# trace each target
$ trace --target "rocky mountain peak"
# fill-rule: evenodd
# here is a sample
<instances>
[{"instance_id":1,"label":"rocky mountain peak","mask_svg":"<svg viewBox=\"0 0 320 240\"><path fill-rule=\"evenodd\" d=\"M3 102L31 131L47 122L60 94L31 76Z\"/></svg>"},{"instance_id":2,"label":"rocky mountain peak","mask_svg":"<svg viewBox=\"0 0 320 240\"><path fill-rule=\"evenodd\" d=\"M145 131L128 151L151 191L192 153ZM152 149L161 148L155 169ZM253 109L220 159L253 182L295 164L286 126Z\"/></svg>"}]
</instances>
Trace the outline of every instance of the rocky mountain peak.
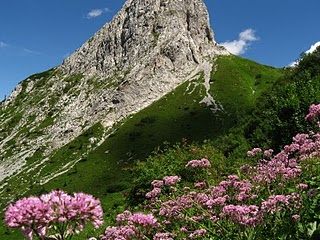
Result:
<instances>
[{"instance_id":1,"label":"rocky mountain peak","mask_svg":"<svg viewBox=\"0 0 320 240\"><path fill-rule=\"evenodd\" d=\"M147 64L152 65L155 71L160 68L164 68L184 71L186 67L190 69L189 67L202 62L205 57L212 56L219 52L214 39L214 34L210 27L208 12L205 5L202 0L128 0L118 14L100 30L72 55L66 59L61 67L65 73L69 74L78 73L85 73L89 75L107 75L119 71L127 71L141 64L143 69Z\"/></svg>"},{"instance_id":2,"label":"rocky mountain peak","mask_svg":"<svg viewBox=\"0 0 320 240\"><path fill-rule=\"evenodd\" d=\"M103 143L124 120L155 102L188 80L201 79L203 100L199 104L204 104L214 111L221 109L210 94L210 77L213 61L217 55L229 54L224 48L216 44L213 32L210 27L208 12L202 0L128 0L116 16L59 66L46 72L33 75L21 82L7 99L0 105L0 165L0 194L4 193L7 182L2 182L19 177L23 181L22 173L29 178L30 182L42 185L69 171L89 152ZM56 153L63 151L80 136L99 126L99 138L90 138L90 142L80 146L72 154L72 159L65 163L63 158L58 162L52 161ZM14 194L8 193L5 201L13 200ZM50 168L50 163L55 163L55 169ZM43 170L48 165L51 171Z\"/></svg>"},{"instance_id":3,"label":"rocky mountain peak","mask_svg":"<svg viewBox=\"0 0 320 240\"><path fill-rule=\"evenodd\" d=\"M102 28L59 66L48 73L37 74L20 83L9 97L4 101L3 106L7 107L11 105L24 94L28 96L37 96L41 101L38 106L20 106L24 113L21 123L25 123L29 115L36 115L38 119L31 124L35 125L50 117L50 123L44 130L46 141L51 147L49 152L66 144L94 124L99 122L106 128L112 127L116 123L148 106L173 90L182 83L195 77L198 73L203 72L208 77L212 68L212 60L218 55L230 54L224 48L216 44L205 4L202 0L127 0L122 8L109 23L105 24ZM209 95L203 102L212 105L215 100ZM46 93L42 96L38 96L41 91ZM209 89L208 83L205 89Z\"/></svg>"}]
</instances>

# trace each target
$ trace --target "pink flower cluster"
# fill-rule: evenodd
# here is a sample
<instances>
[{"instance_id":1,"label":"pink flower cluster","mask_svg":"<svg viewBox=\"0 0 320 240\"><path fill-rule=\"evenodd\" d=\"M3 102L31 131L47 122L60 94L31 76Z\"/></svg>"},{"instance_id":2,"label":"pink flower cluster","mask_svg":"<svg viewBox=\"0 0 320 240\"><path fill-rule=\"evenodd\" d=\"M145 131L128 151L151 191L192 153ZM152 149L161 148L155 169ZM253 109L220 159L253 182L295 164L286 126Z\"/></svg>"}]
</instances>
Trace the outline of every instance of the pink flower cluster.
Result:
<instances>
[{"instance_id":1,"label":"pink flower cluster","mask_svg":"<svg viewBox=\"0 0 320 240\"><path fill-rule=\"evenodd\" d=\"M200 159L202 160L192 160L188 162L185 166L186 167L197 168L199 168L197 167L206 169L211 167L211 164L209 160L205 158Z\"/></svg>"},{"instance_id":2,"label":"pink flower cluster","mask_svg":"<svg viewBox=\"0 0 320 240\"><path fill-rule=\"evenodd\" d=\"M170 186L175 184L181 181L181 178L177 176L166 176L162 179L164 180L155 180L151 182L151 184L153 187L153 189L145 195L147 197L145 198L149 198L153 199L160 195L161 191L161 189L165 186Z\"/></svg>"},{"instance_id":3,"label":"pink flower cluster","mask_svg":"<svg viewBox=\"0 0 320 240\"><path fill-rule=\"evenodd\" d=\"M320 115L320 104L312 104L309 109L309 113L305 118L308 122L308 120L312 120L318 118Z\"/></svg>"},{"instance_id":4,"label":"pink flower cluster","mask_svg":"<svg viewBox=\"0 0 320 240\"><path fill-rule=\"evenodd\" d=\"M155 198L160 195L161 191L161 188L156 188L158 187L154 188L153 187L152 191L151 191L147 193L146 192L146 196L145 194L146 198Z\"/></svg>"},{"instance_id":5,"label":"pink flower cluster","mask_svg":"<svg viewBox=\"0 0 320 240\"><path fill-rule=\"evenodd\" d=\"M260 160L257 166L251 167L247 167L249 168L245 170L250 174L251 171L251 176L254 182L259 183L271 183L283 179L292 179L297 177L301 173L301 169L297 167L298 165L295 158L289 159L288 157L290 156L282 152L270 160L266 161Z\"/></svg>"},{"instance_id":6,"label":"pink flower cluster","mask_svg":"<svg viewBox=\"0 0 320 240\"><path fill-rule=\"evenodd\" d=\"M216 222L220 219L227 218L238 224L253 226L260 223L264 219L264 214L259 211L259 206L236 205L230 204L238 202L251 201L258 197L253 192L254 189L252 184L247 180L240 180L238 176L234 175L230 175L227 180L223 181L217 186L205 189L205 192L201 192L191 191L178 197L174 200L169 200L162 203L157 213L160 216L165 217L173 222L176 221L181 221L187 217L182 213L188 209L197 208L205 210L201 215L193 216L191 220L199 222L209 220ZM156 212L155 208L153 212Z\"/></svg>"},{"instance_id":7,"label":"pink flower cluster","mask_svg":"<svg viewBox=\"0 0 320 240\"><path fill-rule=\"evenodd\" d=\"M152 214L134 213L133 214L127 210L117 216L117 220L118 226L116 227L107 227L104 234L100 236L100 239L105 240L117 240L136 239L134 238L140 239L144 239L145 234L149 232L152 229L156 229L159 227L158 220Z\"/></svg>"},{"instance_id":8,"label":"pink flower cluster","mask_svg":"<svg viewBox=\"0 0 320 240\"><path fill-rule=\"evenodd\" d=\"M262 202L261 209L263 212L267 212L273 214L277 212L279 212L286 208L289 208L290 210L290 206L294 208L299 208L301 204L301 200L300 196L296 193L293 193L289 195L273 195L269 196L268 200Z\"/></svg>"},{"instance_id":9,"label":"pink flower cluster","mask_svg":"<svg viewBox=\"0 0 320 240\"><path fill-rule=\"evenodd\" d=\"M245 166L246 171L249 172L247 179L242 179L237 175L231 175L213 187L205 181L199 182L192 187L183 187L180 192L173 191L163 199L161 194L168 191L160 191L169 184L173 184L181 180L176 176L166 177L161 180L154 180L151 184L154 189L145 196L151 199L151 203L145 207L150 209L154 215L139 213L133 214L128 211L118 215L117 219L118 227L108 227L105 234L100 239L132 239L136 238L143 239L146 235L150 239L173 239L178 233L163 232L164 229L172 230L172 226L178 223L182 226L179 234L184 234L182 238L198 239L207 237L209 233L208 229L202 227L208 223L212 226L219 226L227 222L244 227L256 227L264 224L269 217L287 209L291 213L290 218L296 221L300 216L295 212L301 207L302 201L300 195L296 193L292 193L288 195L275 195L267 196L267 200L263 197L259 196L263 190L259 184L258 177L263 174L267 174L267 179L274 179L276 178L269 174L273 171L284 176L293 169L298 169L295 161L286 161L290 158L283 152L270 160L263 163L259 163L257 167ZM299 184L297 188L302 190L308 187L304 184ZM198 167L197 163L193 160L190 165ZM217 232L224 231L218 227ZM278 172L275 166L282 170ZM281 171L287 168L289 168L288 171ZM268 153L273 153L269 149ZM272 161L271 165L267 164ZM161 232L157 232L160 228Z\"/></svg>"},{"instance_id":10,"label":"pink flower cluster","mask_svg":"<svg viewBox=\"0 0 320 240\"><path fill-rule=\"evenodd\" d=\"M259 153L263 151L259 148L256 148L252 149L253 150L247 152L247 156L249 157L253 157L257 155Z\"/></svg>"},{"instance_id":11,"label":"pink flower cluster","mask_svg":"<svg viewBox=\"0 0 320 240\"><path fill-rule=\"evenodd\" d=\"M265 232L273 228L275 218L279 221L287 222L302 221L303 216L299 214L303 204L302 199L314 197L318 192L311 188L307 194L306 190L312 186L302 183L298 177L302 174L303 169L300 165L301 161L310 158L320 157L320 133L297 134L290 145L285 146L280 153L273 155L273 149L263 151L259 148L254 148L246 154L251 157L258 155L262 157L255 166L246 165L242 166L238 175L231 175L219 182L212 181L205 175L193 185L177 186L173 189L173 185L181 180L176 176L168 176L160 180L154 180L151 184L154 189L145 195L150 199L150 204L144 207L153 213L146 215L141 213L133 214L127 211L117 217L118 227L108 227L105 235L100 239L146 239L162 240L181 239L229 239L222 236L230 236L230 231L236 231L242 235L246 229L260 228ZM204 159L189 161L184 167L204 169L211 167L210 161ZM310 106L310 112L306 119L312 119L320 116L320 104ZM291 192L296 187L297 192Z\"/></svg>"},{"instance_id":12,"label":"pink flower cluster","mask_svg":"<svg viewBox=\"0 0 320 240\"><path fill-rule=\"evenodd\" d=\"M173 240L176 235L171 233L165 233L159 232L161 233L156 233L153 238L153 240Z\"/></svg>"},{"instance_id":13,"label":"pink flower cluster","mask_svg":"<svg viewBox=\"0 0 320 240\"><path fill-rule=\"evenodd\" d=\"M23 233L27 238L32 239L34 232L36 232L39 237L45 237L49 229L49 224L53 219L53 215L54 211L49 205L43 202L37 197L30 197L28 198L24 198L17 201L14 205L10 205L7 210L5 217L5 221L8 226L12 228L20 228Z\"/></svg>"},{"instance_id":14,"label":"pink flower cluster","mask_svg":"<svg viewBox=\"0 0 320 240\"><path fill-rule=\"evenodd\" d=\"M301 183L296 186L298 189L303 189L301 190L308 189L309 185L308 187L308 184L305 184Z\"/></svg>"},{"instance_id":15,"label":"pink flower cluster","mask_svg":"<svg viewBox=\"0 0 320 240\"><path fill-rule=\"evenodd\" d=\"M164 184L163 180L156 180L152 181L151 185L154 187L160 188L164 186Z\"/></svg>"},{"instance_id":16,"label":"pink flower cluster","mask_svg":"<svg viewBox=\"0 0 320 240\"><path fill-rule=\"evenodd\" d=\"M146 227L152 227L157 226L157 220L152 214L134 213L129 219L129 224L132 225L136 225Z\"/></svg>"},{"instance_id":17,"label":"pink flower cluster","mask_svg":"<svg viewBox=\"0 0 320 240\"><path fill-rule=\"evenodd\" d=\"M267 149L269 150L265 150L263 155L264 155L265 158L271 158L273 153L273 149Z\"/></svg>"},{"instance_id":18,"label":"pink flower cluster","mask_svg":"<svg viewBox=\"0 0 320 240\"><path fill-rule=\"evenodd\" d=\"M164 184L167 185L173 185L181 181L181 178L177 176L166 176L162 179L164 180Z\"/></svg>"},{"instance_id":19,"label":"pink flower cluster","mask_svg":"<svg viewBox=\"0 0 320 240\"><path fill-rule=\"evenodd\" d=\"M262 215L258 206L254 205L234 205L230 204L232 205L226 205L223 209L220 215L222 217L229 217L232 222L237 224L249 226L255 226L260 223L261 223L263 219L263 215Z\"/></svg>"},{"instance_id":20,"label":"pink flower cluster","mask_svg":"<svg viewBox=\"0 0 320 240\"><path fill-rule=\"evenodd\" d=\"M297 177L301 174L301 169L299 166L299 162L308 159L318 157L320 156L320 134L311 132L308 134L297 134L294 138L293 136L293 141L290 145L286 145L281 152L270 158L273 150L267 150L264 155L267 159L260 159L258 164L254 167L246 165L241 168L242 171L250 174L253 180L258 183L270 183L284 179L293 179Z\"/></svg>"},{"instance_id":21,"label":"pink flower cluster","mask_svg":"<svg viewBox=\"0 0 320 240\"><path fill-rule=\"evenodd\" d=\"M6 224L10 227L16 228L20 228L26 237L32 239L34 234L35 235L42 238L51 234L59 239L63 239L67 235L72 235L83 230L89 221L97 228L103 223L102 217L103 213L99 200L97 200L90 195L82 193L75 193L73 197L60 190L56 190L48 194L41 195L40 197L32 197L24 198L9 206L6 212L5 219ZM55 233L55 226L59 226L59 233Z\"/></svg>"},{"instance_id":22,"label":"pink flower cluster","mask_svg":"<svg viewBox=\"0 0 320 240\"><path fill-rule=\"evenodd\" d=\"M189 235L190 240L191 239L196 238L203 236L205 236L207 232L205 229L198 229L200 230L195 230L194 232Z\"/></svg>"},{"instance_id":23,"label":"pink flower cluster","mask_svg":"<svg viewBox=\"0 0 320 240\"><path fill-rule=\"evenodd\" d=\"M260 187L255 185L255 181L251 182L250 179L241 180L237 175L229 175L226 180L222 181L216 186L202 188L204 182L201 182L201 187L195 186L195 190L178 196L174 199L163 201L159 207L155 207L152 211L162 218L164 218L169 222L183 222L187 223L189 217L194 223L198 222L200 226L205 222L210 221L215 222L227 219L235 224L252 227L262 224L268 216L287 209L298 209L301 205L301 199L299 195L295 193L288 195L280 195L270 196L268 200L258 199ZM197 229L188 236L191 238L196 237ZM195 215L188 217L189 210ZM246 204L254 201L258 205ZM202 209L195 214L194 209ZM187 229L193 229L190 225ZM256 171L261 170L257 167ZM183 190L189 190L188 188Z\"/></svg>"},{"instance_id":24,"label":"pink flower cluster","mask_svg":"<svg viewBox=\"0 0 320 240\"><path fill-rule=\"evenodd\" d=\"M122 226L112 227L108 226L105 231L105 234L100 236L100 239L103 240L121 240L134 239L136 231L137 232L138 232L138 228L132 226L128 226L124 225L126 226Z\"/></svg>"}]
</instances>

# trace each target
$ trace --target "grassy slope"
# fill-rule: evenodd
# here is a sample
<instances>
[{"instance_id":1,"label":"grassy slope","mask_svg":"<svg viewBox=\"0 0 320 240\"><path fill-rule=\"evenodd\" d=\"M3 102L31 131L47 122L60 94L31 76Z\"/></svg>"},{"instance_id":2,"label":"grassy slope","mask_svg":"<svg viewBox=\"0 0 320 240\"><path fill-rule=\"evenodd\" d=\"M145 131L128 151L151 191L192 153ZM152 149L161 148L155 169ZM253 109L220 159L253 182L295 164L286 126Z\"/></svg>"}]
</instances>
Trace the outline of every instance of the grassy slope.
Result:
<instances>
[{"instance_id":1,"label":"grassy slope","mask_svg":"<svg viewBox=\"0 0 320 240\"><path fill-rule=\"evenodd\" d=\"M122 169L131 165L134 159L145 159L157 146L161 146L164 141L174 143L186 138L190 141L201 141L214 138L227 132L229 128L235 124L237 115L249 113L255 103L255 99L282 74L280 70L273 68L267 67L245 59L230 56L218 59L218 71L211 76L213 81L211 90L216 99L222 103L225 110L214 114L207 106L199 104L205 93L203 85L196 86L194 91L190 94L193 84L202 80L194 80L184 83L175 90L139 113L125 120L121 126L99 147L87 156L87 160L77 164L77 173L70 175L66 174L52 181L44 187L48 189L60 187L67 182L66 190L73 191L81 190L94 194L98 197L103 197L109 193L117 192L126 189L130 186L130 175Z\"/></svg>"},{"instance_id":2,"label":"grassy slope","mask_svg":"<svg viewBox=\"0 0 320 240\"><path fill-rule=\"evenodd\" d=\"M150 106L124 121L110 137L99 147L81 161L69 172L47 183L40 190L37 186L25 195L35 194L57 188L63 189L69 192L82 191L92 194L102 200L106 212L115 205L121 204L123 198L120 192L128 189L131 185L131 177L129 172L124 169L132 164L134 159L144 159L158 146L162 145L165 140L174 143L186 137L189 141L202 141L206 139L212 139L227 132L229 128L235 124L238 117L249 112L255 104L256 98L264 91L282 74L281 70L261 65L252 61L233 56L216 59L217 71L211 74L211 93L217 101L221 102L225 111L214 113L206 106L198 103L203 99L205 92L204 86L200 84L203 80L201 77L185 83L172 92ZM71 151L63 152L67 149L73 149L74 141L57 154L46 168L50 169L50 164L54 164L58 161L67 161ZM12 239L13 235L4 234L5 229L0 227L0 233L1 239ZM77 146L87 139L82 136L82 140L76 139Z\"/></svg>"},{"instance_id":3,"label":"grassy slope","mask_svg":"<svg viewBox=\"0 0 320 240\"><path fill-rule=\"evenodd\" d=\"M218 71L212 74L211 78L214 83L212 88L211 88L216 100L222 102L225 110L234 120L239 116L249 113L256 104L256 99L273 84L274 81L284 74L281 70L271 67L258 64L250 60L241 58L234 56L230 56L217 59ZM229 122L233 123L232 119L226 121Z\"/></svg>"}]
</instances>

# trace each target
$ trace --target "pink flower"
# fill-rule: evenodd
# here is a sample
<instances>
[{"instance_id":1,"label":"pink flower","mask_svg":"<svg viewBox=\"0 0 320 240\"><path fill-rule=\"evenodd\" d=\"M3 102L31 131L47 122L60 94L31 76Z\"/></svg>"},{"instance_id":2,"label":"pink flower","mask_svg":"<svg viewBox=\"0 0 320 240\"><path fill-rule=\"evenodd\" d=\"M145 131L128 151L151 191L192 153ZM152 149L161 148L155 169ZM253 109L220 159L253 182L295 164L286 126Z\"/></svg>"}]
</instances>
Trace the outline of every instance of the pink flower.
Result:
<instances>
[{"instance_id":1,"label":"pink flower","mask_svg":"<svg viewBox=\"0 0 320 240\"><path fill-rule=\"evenodd\" d=\"M165 186L166 185L173 185L177 183L178 182L180 182L181 178L177 176L167 176L163 178Z\"/></svg>"},{"instance_id":2,"label":"pink flower","mask_svg":"<svg viewBox=\"0 0 320 240\"><path fill-rule=\"evenodd\" d=\"M267 149L269 150L265 150L264 153L264 157L269 158L271 157L273 153L273 149Z\"/></svg>"},{"instance_id":3,"label":"pink flower","mask_svg":"<svg viewBox=\"0 0 320 240\"><path fill-rule=\"evenodd\" d=\"M182 232L188 232L188 229L185 227L183 227L179 230Z\"/></svg>"},{"instance_id":4,"label":"pink flower","mask_svg":"<svg viewBox=\"0 0 320 240\"><path fill-rule=\"evenodd\" d=\"M164 225L168 225L172 223L171 222L167 220L166 220L162 221L163 226Z\"/></svg>"},{"instance_id":5,"label":"pink flower","mask_svg":"<svg viewBox=\"0 0 320 240\"><path fill-rule=\"evenodd\" d=\"M7 210L5 220L9 227L21 228L21 231L30 239L32 239L33 235L38 235L41 237L45 237L56 224L65 223L63 229L60 229L60 234L62 230L64 234L72 235L76 232L80 232L90 221L96 228L103 224L102 216L103 214L100 201L95 199L90 195L82 193L75 193L73 197L60 190L56 190L48 194L41 195L40 197L30 197L19 200L13 205L11 204Z\"/></svg>"},{"instance_id":6,"label":"pink flower","mask_svg":"<svg viewBox=\"0 0 320 240\"><path fill-rule=\"evenodd\" d=\"M157 220L152 214L134 213L129 219L129 223L135 225L140 225L144 227L157 227Z\"/></svg>"},{"instance_id":7,"label":"pink flower","mask_svg":"<svg viewBox=\"0 0 320 240\"><path fill-rule=\"evenodd\" d=\"M247 152L247 156L249 157L253 157L257 155L259 153L263 151L259 148L253 148L252 150Z\"/></svg>"},{"instance_id":8,"label":"pink flower","mask_svg":"<svg viewBox=\"0 0 320 240\"><path fill-rule=\"evenodd\" d=\"M193 202L194 203L192 198L193 198L192 196L188 194L189 195L182 195L181 197L177 197L177 204L185 209L191 208L193 206Z\"/></svg>"},{"instance_id":9,"label":"pink flower","mask_svg":"<svg viewBox=\"0 0 320 240\"><path fill-rule=\"evenodd\" d=\"M305 184L301 183L297 185L298 190L299 189L304 189L302 190L307 189L308 189L308 184Z\"/></svg>"},{"instance_id":10,"label":"pink flower","mask_svg":"<svg viewBox=\"0 0 320 240\"><path fill-rule=\"evenodd\" d=\"M105 240L120 240L133 239L135 236L136 238L136 232L138 232L139 231L135 228L137 227L129 226L120 226L118 227L107 227L105 231L105 234L100 236L100 239Z\"/></svg>"},{"instance_id":11,"label":"pink flower","mask_svg":"<svg viewBox=\"0 0 320 240\"><path fill-rule=\"evenodd\" d=\"M301 203L301 199L299 195L296 193L292 193L289 195L271 195L267 201L262 202L261 209L263 212L268 213L275 214L273 213L279 212L285 209L286 208L299 208Z\"/></svg>"},{"instance_id":12,"label":"pink flower","mask_svg":"<svg viewBox=\"0 0 320 240\"><path fill-rule=\"evenodd\" d=\"M155 188L151 191L147 193L146 192L146 196L145 194L146 198L156 198L161 192L161 188L157 188L157 187Z\"/></svg>"},{"instance_id":13,"label":"pink flower","mask_svg":"<svg viewBox=\"0 0 320 240\"><path fill-rule=\"evenodd\" d=\"M206 235L207 231L204 229L199 229L201 230L196 230L192 233L189 235L189 238L193 239L194 238Z\"/></svg>"},{"instance_id":14,"label":"pink flower","mask_svg":"<svg viewBox=\"0 0 320 240\"><path fill-rule=\"evenodd\" d=\"M320 116L320 104L317 105L313 104L312 104L309 109L309 113L308 114L305 118L306 121L315 119Z\"/></svg>"},{"instance_id":15,"label":"pink flower","mask_svg":"<svg viewBox=\"0 0 320 240\"><path fill-rule=\"evenodd\" d=\"M171 240L175 239L172 237L175 237L175 235L171 233L156 233L153 238L153 240Z\"/></svg>"},{"instance_id":16,"label":"pink flower","mask_svg":"<svg viewBox=\"0 0 320 240\"><path fill-rule=\"evenodd\" d=\"M206 186L206 182L198 182L195 184L195 188L202 188Z\"/></svg>"},{"instance_id":17,"label":"pink flower","mask_svg":"<svg viewBox=\"0 0 320 240\"><path fill-rule=\"evenodd\" d=\"M133 214L129 211L127 210L122 213L117 215L116 219L117 223L119 223L129 220L129 219L132 215Z\"/></svg>"},{"instance_id":18,"label":"pink flower","mask_svg":"<svg viewBox=\"0 0 320 240\"><path fill-rule=\"evenodd\" d=\"M250 198L250 195L246 194L245 192L241 192L240 194L236 196L237 201L241 202L246 200Z\"/></svg>"},{"instance_id":19,"label":"pink flower","mask_svg":"<svg viewBox=\"0 0 320 240\"><path fill-rule=\"evenodd\" d=\"M251 226L255 226L261 222L262 220L262 215L260 214L259 207L254 205L246 206L248 205L228 205L224 207L220 215L220 217L226 217L231 218L229 219L235 223L237 223L243 225Z\"/></svg>"},{"instance_id":20,"label":"pink flower","mask_svg":"<svg viewBox=\"0 0 320 240\"><path fill-rule=\"evenodd\" d=\"M163 180L155 180L151 182L151 185L155 188L161 188L164 184Z\"/></svg>"},{"instance_id":21,"label":"pink flower","mask_svg":"<svg viewBox=\"0 0 320 240\"><path fill-rule=\"evenodd\" d=\"M292 218L293 219L297 221L299 218L300 220L300 215L293 215Z\"/></svg>"},{"instance_id":22,"label":"pink flower","mask_svg":"<svg viewBox=\"0 0 320 240\"><path fill-rule=\"evenodd\" d=\"M239 177L236 175L229 175L228 178L230 181L235 181L239 180Z\"/></svg>"},{"instance_id":23,"label":"pink flower","mask_svg":"<svg viewBox=\"0 0 320 240\"><path fill-rule=\"evenodd\" d=\"M11 204L8 208L5 214L5 221L8 226L14 228L20 228L24 235L30 239L32 239L32 237L35 232L41 236L44 237L48 231L50 223L53 221L53 211L49 205L43 202L37 197L30 197L28 198L24 198L18 201L13 205Z\"/></svg>"},{"instance_id":24,"label":"pink flower","mask_svg":"<svg viewBox=\"0 0 320 240\"><path fill-rule=\"evenodd\" d=\"M86 226L87 222L92 222L95 228L97 228L103 224L103 218L102 220L103 212L103 211L99 200L95 199L92 195L81 193L74 193L74 197L72 199L70 204L69 202L67 217L69 221L74 219L79 222L81 222L82 223L78 224L79 230L81 230Z\"/></svg>"},{"instance_id":25,"label":"pink flower","mask_svg":"<svg viewBox=\"0 0 320 240\"><path fill-rule=\"evenodd\" d=\"M194 168L198 168L198 167L206 169L211 167L211 164L208 159L204 158L200 160L192 160L188 162L185 166L186 168L189 167Z\"/></svg>"}]
</instances>

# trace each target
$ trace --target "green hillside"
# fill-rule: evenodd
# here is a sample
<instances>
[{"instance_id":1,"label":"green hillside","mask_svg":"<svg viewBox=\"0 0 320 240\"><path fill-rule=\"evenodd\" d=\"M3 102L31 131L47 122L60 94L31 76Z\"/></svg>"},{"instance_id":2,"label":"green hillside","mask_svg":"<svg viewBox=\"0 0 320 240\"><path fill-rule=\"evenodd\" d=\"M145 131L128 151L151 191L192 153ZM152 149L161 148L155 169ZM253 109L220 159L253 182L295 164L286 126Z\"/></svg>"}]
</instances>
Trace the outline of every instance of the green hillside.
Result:
<instances>
[{"instance_id":1,"label":"green hillside","mask_svg":"<svg viewBox=\"0 0 320 240\"><path fill-rule=\"evenodd\" d=\"M211 94L224 106L224 111L212 112L208 106L199 103L204 96L205 92L201 77L185 83L172 92L142 111L127 119L117 127L107 140L99 147L88 155L85 160L77 164L75 174L65 174L43 186L47 190L64 187L67 191L83 191L93 194L98 197L103 197L109 193L117 192L126 189L130 186L131 178L127 171L122 170L131 165L134 159L144 159L158 146L162 145L166 141L172 144L186 138L190 142L196 141L201 142L206 139L213 139L222 134L227 133L228 129L235 124L238 115L249 113L255 105L256 98L265 90L283 73L279 69L263 66L248 60L233 56L219 58L217 62L218 67L216 72L212 74Z\"/></svg>"},{"instance_id":2,"label":"green hillside","mask_svg":"<svg viewBox=\"0 0 320 240\"><path fill-rule=\"evenodd\" d=\"M270 89L257 98L257 104L251 114L240 117L238 126L233 128L228 135L223 136L216 139L215 144L225 155L236 159L241 158L241 152L249 147L260 147L266 149L271 148L278 151L290 142L295 135L299 132L318 131L311 124L306 123L305 116L309 110L309 106L320 102L320 69L319 65L320 59L320 47L314 53L303 56L299 61L299 65L294 68L289 68L284 70L284 75L277 80Z\"/></svg>"},{"instance_id":3,"label":"green hillside","mask_svg":"<svg viewBox=\"0 0 320 240\"><path fill-rule=\"evenodd\" d=\"M77 192L81 191L92 194L102 200L105 210L108 211L114 204L119 205L123 196L120 192L127 191L132 185L132 177L127 169L133 164L136 159L145 160L157 146L163 146L163 142L169 142L171 145L184 139L190 142L201 142L206 139L215 139L219 136L228 133L229 129L237 124L239 117L249 114L256 105L256 100L271 87L274 82L283 74L282 70L262 65L249 60L234 56L225 56L216 58L210 80L210 94L215 98L217 106L224 106L220 111L212 111L212 107L200 102L207 95L203 78L201 74L186 82L150 106L120 123L107 133L99 123L95 125L73 141L52 154L37 179L41 179L50 176L50 173L75 160L79 159L71 170L42 185L34 181L34 175L40 171L37 167L30 171L23 171L16 177L10 179L7 186L2 199L7 199L6 194L19 198L24 195L38 194L55 189L63 189L69 192ZM106 141L94 150L90 149L89 138L101 138L105 134L110 134ZM5 230L1 229L0 236L2 236ZM20 191L27 188L29 191ZM3 201L0 207L4 207Z\"/></svg>"}]
</instances>

